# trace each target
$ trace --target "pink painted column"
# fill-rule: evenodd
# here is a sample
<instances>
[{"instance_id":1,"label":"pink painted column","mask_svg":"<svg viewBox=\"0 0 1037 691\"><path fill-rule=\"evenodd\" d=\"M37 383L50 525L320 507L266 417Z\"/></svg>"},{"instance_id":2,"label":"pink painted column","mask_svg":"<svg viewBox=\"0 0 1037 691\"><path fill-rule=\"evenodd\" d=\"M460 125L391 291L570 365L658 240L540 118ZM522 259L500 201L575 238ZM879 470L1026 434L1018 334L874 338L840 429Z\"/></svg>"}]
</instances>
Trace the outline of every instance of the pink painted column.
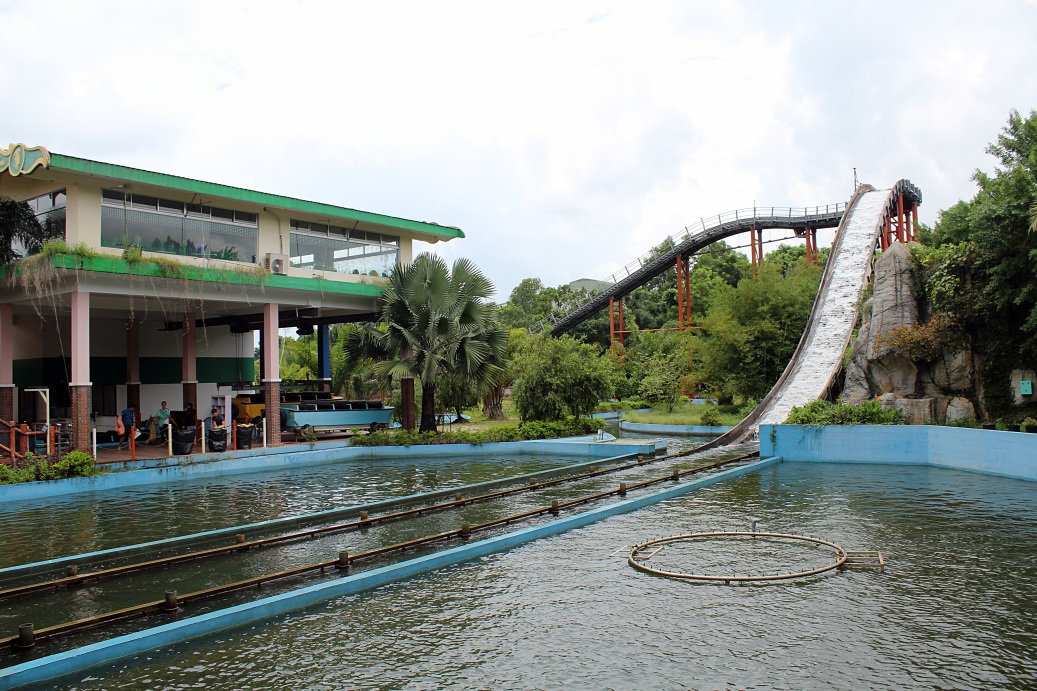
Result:
<instances>
[{"instance_id":1,"label":"pink painted column","mask_svg":"<svg viewBox=\"0 0 1037 691\"><path fill-rule=\"evenodd\" d=\"M90 453L91 429L92 383L90 379L90 297L88 292L75 291L71 295L71 338L72 380L70 384L73 435L72 444L75 449Z\"/></svg>"},{"instance_id":2,"label":"pink painted column","mask_svg":"<svg viewBox=\"0 0 1037 691\"><path fill-rule=\"evenodd\" d=\"M183 319L182 375L182 388L183 394L182 409L185 409L188 403L192 404L195 410L199 412L197 397L196 350L196 327L193 313L185 312ZM201 411L203 417L208 414L208 409ZM192 421L188 421L184 424L192 424Z\"/></svg>"},{"instance_id":3,"label":"pink painted column","mask_svg":"<svg viewBox=\"0 0 1037 691\"><path fill-rule=\"evenodd\" d=\"M0 419L10 422L15 422L14 402L15 398L15 389L13 381L13 317L11 304L0 304Z\"/></svg>"},{"instance_id":4,"label":"pink painted column","mask_svg":"<svg viewBox=\"0 0 1037 691\"><path fill-rule=\"evenodd\" d=\"M267 427L267 444L273 446L281 445L280 422L280 384L279 359L279 324L278 303L264 304L263 311L263 332L262 336L263 352L263 371L261 375L265 394L265 416Z\"/></svg>"}]
</instances>

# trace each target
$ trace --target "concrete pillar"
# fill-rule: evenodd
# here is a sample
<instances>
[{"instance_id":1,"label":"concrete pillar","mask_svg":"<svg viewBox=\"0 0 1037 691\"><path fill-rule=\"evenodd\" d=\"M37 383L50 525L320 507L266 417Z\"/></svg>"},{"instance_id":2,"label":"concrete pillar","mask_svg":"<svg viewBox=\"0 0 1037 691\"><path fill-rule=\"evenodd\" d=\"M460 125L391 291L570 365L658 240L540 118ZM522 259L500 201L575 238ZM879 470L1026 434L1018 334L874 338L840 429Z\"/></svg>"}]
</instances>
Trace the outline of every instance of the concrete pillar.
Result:
<instances>
[{"instance_id":1,"label":"concrete pillar","mask_svg":"<svg viewBox=\"0 0 1037 691\"><path fill-rule=\"evenodd\" d=\"M182 385L183 397L181 409L185 409L190 402L196 411L201 411L203 418L208 409L203 411L199 408L197 398L196 347L196 327L193 313L185 312L183 319L182 373Z\"/></svg>"},{"instance_id":2,"label":"concrete pillar","mask_svg":"<svg viewBox=\"0 0 1037 691\"><path fill-rule=\"evenodd\" d=\"M140 389L140 323L135 320L129 320L127 324L126 363L126 387L127 405L134 404L139 416L141 412Z\"/></svg>"},{"instance_id":3,"label":"concrete pillar","mask_svg":"<svg viewBox=\"0 0 1037 691\"><path fill-rule=\"evenodd\" d=\"M11 304L0 304L0 419L10 422L15 421L15 389L13 381L13 316Z\"/></svg>"},{"instance_id":4,"label":"concrete pillar","mask_svg":"<svg viewBox=\"0 0 1037 691\"><path fill-rule=\"evenodd\" d=\"M70 386L72 417L72 445L74 449L90 452L91 432L92 383L90 379L90 306L89 293L77 291L71 294L71 323L72 379Z\"/></svg>"},{"instance_id":5,"label":"concrete pillar","mask_svg":"<svg viewBox=\"0 0 1037 691\"><path fill-rule=\"evenodd\" d=\"M321 387L323 391L331 391L330 337L330 329L328 325L324 324L320 324L316 326L317 342L317 378L323 380Z\"/></svg>"},{"instance_id":6,"label":"concrete pillar","mask_svg":"<svg viewBox=\"0 0 1037 691\"><path fill-rule=\"evenodd\" d=\"M263 323L261 345L263 368L261 381L264 387L265 399L265 414L267 429L267 443L271 446L277 446L281 444L280 426L280 405L279 340L279 323L278 304L270 303L263 306Z\"/></svg>"}]
</instances>

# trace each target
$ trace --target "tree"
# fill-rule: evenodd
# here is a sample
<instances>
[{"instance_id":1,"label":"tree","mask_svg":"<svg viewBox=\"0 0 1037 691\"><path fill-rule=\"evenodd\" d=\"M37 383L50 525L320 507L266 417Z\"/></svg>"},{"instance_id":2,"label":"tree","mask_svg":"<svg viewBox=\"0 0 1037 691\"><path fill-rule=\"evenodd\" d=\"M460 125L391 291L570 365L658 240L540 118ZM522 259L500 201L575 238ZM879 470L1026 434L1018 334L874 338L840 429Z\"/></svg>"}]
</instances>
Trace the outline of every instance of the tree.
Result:
<instances>
[{"instance_id":1,"label":"tree","mask_svg":"<svg viewBox=\"0 0 1037 691\"><path fill-rule=\"evenodd\" d=\"M815 297L822 269L802 259L787 275L783 275L784 257L780 254L774 262L765 260L757 276L743 279L736 288L725 288L719 292L713 305L703 322L703 332L693 337L692 350L695 363L689 378L695 385L700 385L722 402L732 402L735 398L759 400L769 391L789 361L801 337Z\"/></svg>"},{"instance_id":2,"label":"tree","mask_svg":"<svg viewBox=\"0 0 1037 691\"><path fill-rule=\"evenodd\" d=\"M0 196L0 265L8 265L22 256L14 247L15 242L20 243L26 254L33 254L39 252L44 242L62 235L64 227L58 226L43 227L39 222L32 208L26 202L17 202L7 196Z\"/></svg>"},{"instance_id":3,"label":"tree","mask_svg":"<svg viewBox=\"0 0 1037 691\"><path fill-rule=\"evenodd\" d=\"M437 380L441 374L456 373L480 383L485 382L501 367L508 336L495 318L496 306L487 300L493 293L493 285L472 262L466 259L457 259L450 269L438 255L421 254L408 266L397 264L380 299L380 325L370 324L353 332L347 342L347 349L352 358L371 357L375 359L374 371L381 376L414 376L421 381L422 397L420 432L436 432L435 404Z\"/></svg>"},{"instance_id":4,"label":"tree","mask_svg":"<svg viewBox=\"0 0 1037 691\"><path fill-rule=\"evenodd\" d=\"M960 325L974 349L982 355L980 372L987 404L993 414L1000 414L1012 406L1008 379L1013 368L1023 363L1037 364L1037 235L1034 231L1037 207L1037 110L1024 118L1014 109L997 139L985 149L996 161L993 175L977 170L972 177L979 189L971 201L959 203L942 212L932 232L919 236L929 247L919 253L924 290L932 307L951 316Z\"/></svg>"},{"instance_id":5,"label":"tree","mask_svg":"<svg viewBox=\"0 0 1037 691\"><path fill-rule=\"evenodd\" d=\"M602 355L600 348L580 342L566 334L556 339L545 334L530 339L518 357L516 363L517 379L513 392L513 399L522 420L559 420L568 415L576 416L590 414L599 401L611 396L613 376L611 359Z\"/></svg>"},{"instance_id":6,"label":"tree","mask_svg":"<svg viewBox=\"0 0 1037 691\"><path fill-rule=\"evenodd\" d=\"M690 362L690 356L687 343L690 339L690 332L660 332L656 333L639 333L632 349L630 367L638 384L638 395L652 405L665 405L667 411L671 411L680 399L682 382L688 373Z\"/></svg>"}]
</instances>

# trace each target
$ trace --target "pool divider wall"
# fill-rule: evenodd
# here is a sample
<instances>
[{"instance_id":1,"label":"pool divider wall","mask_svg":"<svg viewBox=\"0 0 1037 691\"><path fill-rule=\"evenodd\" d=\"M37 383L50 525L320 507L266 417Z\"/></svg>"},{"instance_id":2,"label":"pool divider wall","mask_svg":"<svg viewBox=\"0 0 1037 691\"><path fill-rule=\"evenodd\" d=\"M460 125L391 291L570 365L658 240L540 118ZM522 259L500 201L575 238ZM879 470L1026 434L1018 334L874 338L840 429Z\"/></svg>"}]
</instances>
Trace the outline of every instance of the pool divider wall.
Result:
<instances>
[{"instance_id":1,"label":"pool divider wall","mask_svg":"<svg viewBox=\"0 0 1037 691\"><path fill-rule=\"evenodd\" d=\"M838 462L901 464L920 464L1028 480L1037 480L1037 435L1025 433L923 425L840 426L760 425L760 452L761 456L780 455L787 461Z\"/></svg>"},{"instance_id":2,"label":"pool divider wall","mask_svg":"<svg viewBox=\"0 0 1037 691\"><path fill-rule=\"evenodd\" d=\"M0 670L0 688L13 690L69 677L140 654L247 625L262 622L287 613L319 604L334 598L361 592L501 551L544 537L558 534L602 519L636 510L779 462L781 458L768 458L632 499L628 499L536 526L512 532L329 582L301 588L287 593L193 617L30 661Z\"/></svg>"},{"instance_id":3,"label":"pool divider wall","mask_svg":"<svg viewBox=\"0 0 1037 691\"><path fill-rule=\"evenodd\" d=\"M675 425L639 423L620 421L619 426L620 430L639 433L654 434L697 436L718 436L732 430L730 426Z\"/></svg>"},{"instance_id":4,"label":"pool divider wall","mask_svg":"<svg viewBox=\"0 0 1037 691\"><path fill-rule=\"evenodd\" d=\"M41 573L63 570L67 564L73 563L81 567L150 551L212 542L242 533L246 534L269 533L324 521L360 516L361 511L375 513L450 497L459 492L466 496L473 496L509 486L527 484L533 477L542 481L551 480L572 473L579 473L592 466L606 466L620 463L637 455L633 453L563 465L549 469L461 486L457 486L363 504L359 504L312 513L235 526L121 547L62 557L0 569L0 582ZM411 447L411 456L417 456L422 447Z\"/></svg>"},{"instance_id":5,"label":"pool divider wall","mask_svg":"<svg viewBox=\"0 0 1037 691\"><path fill-rule=\"evenodd\" d=\"M436 457L497 454L552 454L600 458L611 451L604 450L621 448L624 453L655 453L660 444L649 440L642 444L612 444L578 440L544 440L493 443L480 445L457 444L404 447L344 447L337 443L334 447L299 450L282 447L238 452L215 456L191 457L194 461L92 476L48 481L0 485L0 502L41 499L83 492L100 491L213 476L221 476L341 461L348 458L384 458L424 456Z\"/></svg>"}]
</instances>

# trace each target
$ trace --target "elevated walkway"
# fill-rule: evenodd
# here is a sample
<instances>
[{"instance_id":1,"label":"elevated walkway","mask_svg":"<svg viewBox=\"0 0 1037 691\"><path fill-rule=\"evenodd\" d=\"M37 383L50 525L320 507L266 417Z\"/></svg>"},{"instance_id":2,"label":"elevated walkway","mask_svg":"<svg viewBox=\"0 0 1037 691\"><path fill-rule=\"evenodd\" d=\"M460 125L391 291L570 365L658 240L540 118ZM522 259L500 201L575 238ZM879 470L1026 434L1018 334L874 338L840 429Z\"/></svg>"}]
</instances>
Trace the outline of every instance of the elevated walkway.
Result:
<instances>
[{"instance_id":1,"label":"elevated walkway","mask_svg":"<svg viewBox=\"0 0 1037 691\"><path fill-rule=\"evenodd\" d=\"M773 229L787 229L803 235L808 229L833 228L840 224L847 204L831 204L812 208L766 207L736 210L707 219L700 219L700 227L690 226L683 233L670 237L671 249L656 256L649 254L641 257L605 280L611 286L554 320L550 327L551 336L559 336L606 307L611 300L621 298L674 266L678 257L686 258L716 242L732 236L754 230Z\"/></svg>"}]
</instances>

